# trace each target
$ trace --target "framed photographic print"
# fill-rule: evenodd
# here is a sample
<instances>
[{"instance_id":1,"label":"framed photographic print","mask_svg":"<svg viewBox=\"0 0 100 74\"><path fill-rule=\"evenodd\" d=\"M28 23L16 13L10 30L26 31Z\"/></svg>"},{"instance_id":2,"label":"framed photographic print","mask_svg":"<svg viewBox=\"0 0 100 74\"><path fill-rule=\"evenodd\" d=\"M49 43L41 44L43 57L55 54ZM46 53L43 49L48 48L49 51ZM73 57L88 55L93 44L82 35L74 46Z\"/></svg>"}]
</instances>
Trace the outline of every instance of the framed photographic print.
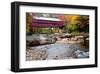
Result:
<instances>
[{"instance_id":1,"label":"framed photographic print","mask_svg":"<svg viewBox=\"0 0 100 74\"><path fill-rule=\"evenodd\" d=\"M15 72L31 71L50 70L66 69L81 68L97 67L97 7L95 6L90 6L72 5L52 4L44 3L40 3L22 2L12 2L11 5L11 70Z\"/></svg>"}]
</instances>

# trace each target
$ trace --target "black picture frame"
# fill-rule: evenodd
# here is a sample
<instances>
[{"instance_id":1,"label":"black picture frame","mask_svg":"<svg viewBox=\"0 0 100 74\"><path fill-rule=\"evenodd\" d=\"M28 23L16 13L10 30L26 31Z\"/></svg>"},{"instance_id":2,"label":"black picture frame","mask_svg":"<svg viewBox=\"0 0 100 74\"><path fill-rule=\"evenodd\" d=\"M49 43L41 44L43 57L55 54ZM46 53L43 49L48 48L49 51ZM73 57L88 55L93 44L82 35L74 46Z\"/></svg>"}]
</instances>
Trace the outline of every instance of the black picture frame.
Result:
<instances>
[{"instance_id":1,"label":"black picture frame","mask_svg":"<svg viewBox=\"0 0 100 74\"><path fill-rule=\"evenodd\" d=\"M74 5L70 5L56 4L41 3L24 2L12 2L11 5L11 71L16 72L20 72L33 71L37 71L48 70L52 70L67 69L82 68L97 67L97 54L98 56L97 51L97 44L98 46L97 41L98 41L97 38L97 32L98 34L97 29L97 19L98 21L97 16L98 16L97 13L97 7L95 6L88 6ZM95 46L95 62L94 64L82 65L68 66L61 66L55 67L57 66L53 67L48 67L34 68L26 68L20 69L19 66L20 66L19 59L19 55L20 57L19 52L20 54L19 49L20 51L19 46L20 46L19 43L20 45L19 40L20 40L19 37L20 30L19 29L19 21L20 23L19 17L20 19L19 13L20 9L19 11L20 6L35 6L52 7L63 8L67 8L82 9L87 9L94 10L95 12L95 44L94 42Z\"/></svg>"}]
</instances>

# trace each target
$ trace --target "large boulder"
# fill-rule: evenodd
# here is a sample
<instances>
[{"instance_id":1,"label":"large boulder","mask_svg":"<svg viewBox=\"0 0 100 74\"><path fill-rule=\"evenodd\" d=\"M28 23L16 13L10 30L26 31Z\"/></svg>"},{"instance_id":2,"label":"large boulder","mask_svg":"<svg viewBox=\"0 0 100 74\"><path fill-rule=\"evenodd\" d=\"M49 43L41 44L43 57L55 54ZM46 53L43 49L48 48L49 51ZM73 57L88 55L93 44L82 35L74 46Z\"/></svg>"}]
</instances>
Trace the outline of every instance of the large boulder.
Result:
<instances>
[{"instance_id":1,"label":"large boulder","mask_svg":"<svg viewBox=\"0 0 100 74\"><path fill-rule=\"evenodd\" d=\"M40 44L39 40L33 40L27 44L29 44L29 46L35 46L40 45Z\"/></svg>"}]
</instances>

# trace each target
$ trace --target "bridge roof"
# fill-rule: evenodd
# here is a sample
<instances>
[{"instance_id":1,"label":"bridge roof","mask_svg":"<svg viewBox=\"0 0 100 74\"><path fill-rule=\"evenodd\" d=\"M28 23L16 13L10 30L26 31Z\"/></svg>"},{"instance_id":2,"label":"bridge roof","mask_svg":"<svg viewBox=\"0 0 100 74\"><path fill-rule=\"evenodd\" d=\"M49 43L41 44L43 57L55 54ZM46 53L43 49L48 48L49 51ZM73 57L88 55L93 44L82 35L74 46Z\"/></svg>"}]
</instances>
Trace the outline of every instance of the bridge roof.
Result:
<instances>
[{"instance_id":1,"label":"bridge roof","mask_svg":"<svg viewBox=\"0 0 100 74\"><path fill-rule=\"evenodd\" d=\"M33 19L39 20L43 20L54 21L63 21L57 18L53 18L41 17L33 17Z\"/></svg>"}]
</instances>

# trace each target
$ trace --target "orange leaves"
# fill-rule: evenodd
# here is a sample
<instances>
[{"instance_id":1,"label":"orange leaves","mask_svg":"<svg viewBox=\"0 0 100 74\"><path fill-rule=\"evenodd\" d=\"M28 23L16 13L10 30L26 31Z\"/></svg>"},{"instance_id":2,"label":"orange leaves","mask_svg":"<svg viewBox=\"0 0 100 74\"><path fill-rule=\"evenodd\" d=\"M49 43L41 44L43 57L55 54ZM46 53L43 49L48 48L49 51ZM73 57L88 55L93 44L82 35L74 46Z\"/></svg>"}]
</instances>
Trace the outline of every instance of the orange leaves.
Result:
<instances>
[{"instance_id":1,"label":"orange leaves","mask_svg":"<svg viewBox=\"0 0 100 74\"><path fill-rule=\"evenodd\" d=\"M78 19L79 15L64 15L65 19L65 22L72 24L74 23L74 25L77 21L77 17Z\"/></svg>"}]
</instances>

